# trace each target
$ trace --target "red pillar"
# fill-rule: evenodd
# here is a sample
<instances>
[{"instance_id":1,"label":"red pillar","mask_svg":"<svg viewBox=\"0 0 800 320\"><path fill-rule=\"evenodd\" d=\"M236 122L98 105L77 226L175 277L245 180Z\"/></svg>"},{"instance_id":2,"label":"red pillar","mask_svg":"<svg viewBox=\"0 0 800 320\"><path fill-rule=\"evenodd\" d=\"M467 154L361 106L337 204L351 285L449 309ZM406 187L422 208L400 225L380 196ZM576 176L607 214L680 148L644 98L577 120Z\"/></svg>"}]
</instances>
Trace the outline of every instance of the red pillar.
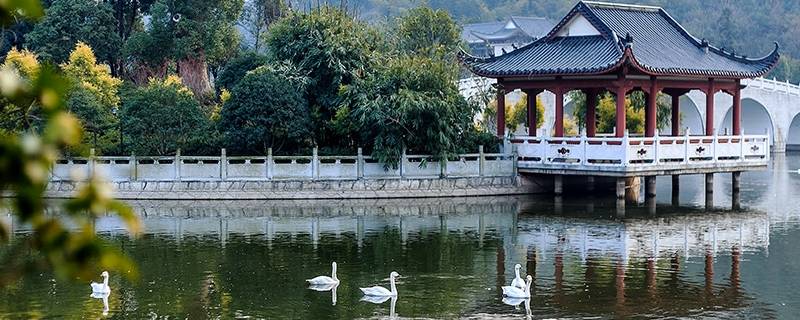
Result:
<instances>
[{"instance_id":1,"label":"red pillar","mask_svg":"<svg viewBox=\"0 0 800 320\"><path fill-rule=\"evenodd\" d=\"M714 133L714 97L716 90L713 78L709 78L708 84L708 88L706 94L706 135L711 137Z\"/></svg>"},{"instance_id":2,"label":"red pillar","mask_svg":"<svg viewBox=\"0 0 800 320\"><path fill-rule=\"evenodd\" d=\"M616 90L616 137L622 137L625 135L626 127L626 115L625 100L627 89L626 87L617 87Z\"/></svg>"},{"instance_id":3,"label":"red pillar","mask_svg":"<svg viewBox=\"0 0 800 320\"><path fill-rule=\"evenodd\" d=\"M671 132L673 136L680 136L680 125L681 127L680 118L680 98L681 94L676 92L671 95L671 128Z\"/></svg>"},{"instance_id":4,"label":"red pillar","mask_svg":"<svg viewBox=\"0 0 800 320\"><path fill-rule=\"evenodd\" d=\"M525 91L527 98L527 110L528 132L528 136L536 136L537 126L537 111L536 104L538 95L543 90L535 89L530 89Z\"/></svg>"},{"instance_id":5,"label":"red pillar","mask_svg":"<svg viewBox=\"0 0 800 320\"><path fill-rule=\"evenodd\" d=\"M733 92L733 96L732 119L732 135L741 135L741 89L739 85L739 81L737 80L736 88Z\"/></svg>"},{"instance_id":6,"label":"red pillar","mask_svg":"<svg viewBox=\"0 0 800 320\"><path fill-rule=\"evenodd\" d=\"M657 97L658 93L657 84L655 78L651 78L649 92L647 96L647 101L645 111L645 137L653 137L655 134L657 118Z\"/></svg>"},{"instance_id":7,"label":"red pillar","mask_svg":"<svg viewBox=\"0 0 800 320\"><path fill-rule=\"evenodd\" d=\"M497 117L497 137L505 137L505 129L506 125L505 120L505 91L502 86L498 86L497 91L497 101L496 99L497 111L496 113Z\"/></svg>"},{"instance_id":8,"label":"red pillar","mask_svg":"<svg viewBox=\"0 0 800 320\"><path fill-rule=\"evenodd\" d=\"M585 91L586 97L586 111L585 116L586 133L588 137L594 137L596 134L596 114L597 96L598 92L594 89L590 89Z\"/></svg>"},{"instance_id":9,"label":"red pillar","mask_svg":"<svg viewBox=\"0 0 800 320\"><path fill-rule=\"evenodd\" d=\"M554 90L555 96L555 132L554 137L564 137L564 125L563 102L564 98L563 95L563 91L560 87Z\"/></svg>"}]
</instances>

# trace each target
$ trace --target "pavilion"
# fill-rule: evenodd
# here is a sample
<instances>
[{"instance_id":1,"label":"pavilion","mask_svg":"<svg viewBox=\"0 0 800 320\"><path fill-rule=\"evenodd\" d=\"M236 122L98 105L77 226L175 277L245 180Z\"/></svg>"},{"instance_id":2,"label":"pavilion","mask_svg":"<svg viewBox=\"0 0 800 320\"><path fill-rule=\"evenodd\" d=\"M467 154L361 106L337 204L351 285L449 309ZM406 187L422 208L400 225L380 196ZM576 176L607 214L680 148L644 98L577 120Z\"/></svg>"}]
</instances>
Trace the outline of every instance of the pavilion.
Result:
<instances>
[{"instance_id":1,"label":"pavilion","mask_svg":"<svg viewBox=\"0 0 800 320\"><path fill-rule=\"evenodd\" d=\"M497 106L504 106L506 92L520 90L532 98L547 90L555 95L553 137L536 137L536 99L528 98L528 136L515 136L508 140L518 151L520 172L556 175L556 192L560 193L560 175L609 176L623 177L673 175L676 182L678 174L707 173L707 182L713 172L733 172L738 185L738 173L747 170L765 168L769 157L768 137L741 135L741 80L763 76L776 65L779 59L778 44L766 57L754 59L710 45L708 41L692 36L661 7L581 1L545 36L525 46L501 56L480 58L461 52L459 57L463 64L476 75L497 79ZM644 92L646 98L644 136L628 136L625 99L617 99L614 136L598 136L596 113L598 95L608 92L619 98L637 90ZM700 90L706 94L705 131L702 136L681 135L679 98L691 90ZM564 94L577 89L586 95L585 132L579 137L564 137ZM733 96L731 135L720 136L714 127L714 96L719 91ZM657 130L657 97L660 92L671 97L671 137L659 137ZM505 109L497 108L497 136L506 138ZM647 184L654 194L655 180L650 178Z\"/></svg>"}]
</instances>

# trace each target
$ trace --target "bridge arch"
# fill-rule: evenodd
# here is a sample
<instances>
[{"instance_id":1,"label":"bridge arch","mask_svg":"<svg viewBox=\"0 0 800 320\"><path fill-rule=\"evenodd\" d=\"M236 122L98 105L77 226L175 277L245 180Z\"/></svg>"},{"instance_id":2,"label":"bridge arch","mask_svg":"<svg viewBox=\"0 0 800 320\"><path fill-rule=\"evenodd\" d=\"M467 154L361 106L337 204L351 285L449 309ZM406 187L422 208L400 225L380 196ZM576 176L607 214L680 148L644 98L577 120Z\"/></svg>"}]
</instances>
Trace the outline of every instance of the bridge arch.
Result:
<instances>
[{"instance_id":1,"label":"bridge arch","mask_svg":"<svg viewBox=\"0 0 800 320\"><path fill-rule=\"evenodd\" d=\"M787 151L800 151L800 112L793 117L793 118L788 129L788 135L786 141L786 147Z\"/></svg>"},{"instance_id":2,"label":"bridge arch","mask_svg":"<svg viewBox=\"0 0 800 320\"><path fill-rule=\"evenodd\" d=\"M741 100L742 114L742 123L741 128L743 134L769 134L771 141L771 145L775 144L775 128L773 119L766 106L757 100L748 97ZM732 107L729 107L722 121L718 127L718 133L721 134L727 133L731 135L732 131L731 120L732 122Z\"/></svg>"}]
</instances>

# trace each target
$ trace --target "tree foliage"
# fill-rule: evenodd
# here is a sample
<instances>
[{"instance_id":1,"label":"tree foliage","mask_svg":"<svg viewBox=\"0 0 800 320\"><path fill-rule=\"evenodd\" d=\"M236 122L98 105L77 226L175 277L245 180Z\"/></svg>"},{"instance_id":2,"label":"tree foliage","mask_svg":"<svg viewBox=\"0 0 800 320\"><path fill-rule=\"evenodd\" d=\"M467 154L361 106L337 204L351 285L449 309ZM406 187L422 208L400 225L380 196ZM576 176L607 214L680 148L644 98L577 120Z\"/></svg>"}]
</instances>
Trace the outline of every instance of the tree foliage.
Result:
<instances>
[{"instance_id":1,"label":"tree foliage","mask_svg":"<svg viewBox=\"0 0 800 320\"><path fill-rule=\"evenodd\" d=\"M599 99L596 113L598 122L597 131L603 133L609 133L614 132L616 124L616 98L610 94L605 94ZM632 134L644 134L644 124L645 120L644 115L644 110L641 108L637 108L634 106L630 97L626 97L625 105L626 115L626 129Z\"/></svg>"},{"instance_id":2,"label":"tree foliage","mask_svg":"<svg viewBox=\"0 0 800 320\"><path fill-rule=\"evenodd\" d=\"M629 132L638 134L644 132L644 111L646 107L646 96L644 92L640 91L634 91L626 96L626 108L627 128ZM598 123L596 128L601 132L611 132L616 124L615 112L616 108L614 96L607 92L598 96L599 98L596 114ZM572 116L573 116L578 129L585 128L586 96L579 91L570 91L568 95L573 103L574 107ZM671 117L671 106L670 97L660 92L657 101L657 105L656 128L661 129L669 125ZM605 106L605 112L615 111L602 117L600 110L602 103L614 103L613 109L609 109L609 105Z\"/></svg>"},{"instance_id":3,"label":"tree foliage","mask_svg":"<svg viewBox=\"0 0 800 320\"><path fill-rule=\"evenodd\" d=\"M71 51L79 41L86 43L94 49L99 59L107 63L114 61L118 56L122 41L116 31L116 22L111 7L104 2L80 0L55 0L47 10L44 19L35 25L33 30L26 35L28 44L42 59L56 63L61 63L67 60Z\"/></svg>"},{"instance_id":4,"label":"tree foliage","mask_svg":"<svg viewBox=\"0 0 800 320\"><path fill-rule=\"evenodd\" d=\"M235 28L235 23L241 12L243 0L179 0L175 1L158 0L148 8L151 16L149 28L132 35L126 46L126 52L133 60L138 61L148 70L134 72L145 72L145 76L166 76L166 62L172 61L176 62L176 70L184 83L201 100L207 98L213 91L208 74L210 66L220 66L228 59L234 55L238 46L238 34Z\"/></svg>"},{"instance_id":5,"label":"tree foliage","mask_svg":"<svg viewBox=\"0 0 800 320\"><path fill-rule=\"evenodd\" d=\"M199 103L195 100L191 91L183 85L178 77L172 75L164 80L153 79L149 85L133 90L123 101L120 120L124 136L132 137L130 145L133 152L142 155L164 155L173 154L179 149L190 153L202 149L204 144L208 142L210 130L210 124Z\"/></svg>"},{"instance_id":6,"label":"tree foliage","mask_svg":"<svg viewBox=\"0 0 800 320\"><path fill-rule=\"evenodd\" d=\"M343 109L347 110L346 115L357 127L361 135L361 141L371 149L371 154L377 159L390 165L397 165L403 146L418 154L431 154L440 159L458 151L466 136L477 133L471 117L477 112L459 93L452 76L454 72L453 67L442 61L418 56L402 56L386 59L372 72L343 89Z\"/></svg>"},{"instance_id":7,"label":"tree foliage","mask_svg":"<svg viewBox=\"0 0 800 320\"><path fill-rule=\"evenodd\" d=\"M118 93L122 80L112 76L109 66L105 64L98 63L92 48L83 42L78 42L73 50L70 54L67 62L61 65L61 68L69 79L73 81L76 86L80 86L88 92L95 96L99 103L110 109L115 108L119 105L120 100Z\"/></svg>"},{"instance_id":8,"label":"tree foliage","mask_svg":"<svg viewBox=\"0 0 800 320\"><path fill-rule=\"evenodd\" d=\"M261 66L247 74L233 90L229 99L222 108L219 125L224 137L225 144L232 152L242 154L264 154L267 148L273 148L277 152L296 151L309 143L312 124L305 95L301 89L305 86L306 78L298 75L296 71L288 67L275 67Z\"/></svg>"},{"instance_id":9,"label":"tree foliage","mask_svg":"<svg viewBox=\"0 0 800 320\"><path fill-rule=\"evenodd\" d=\"M461 44L461 29L445 10L435 10L426 6L422 6L410 10L399 18L397 18L395 34L397 46L400 50L410 54L416 54L431 57L448 57L452 59L458 51Z\"/></svg>"},{"instance_id":10,"label":"tree foliage","mask_svg":"<svg viewBox=\"0 0 800 320\"><path fill-rule=\"evenodd\" d=\"M218 91L225 89L231 90L243 79L248 72L266 64L268 60L266 57L253 52L249 52L234 58L227 63L217 77L215 83Z\"/></svg>"},{"instance_id":11,"label":"tree foliage","mask_svg":"<svg viewBox=\"0 0 800 320\"><path fill-rule=\"evenodd\" d=\"M339 87L351 84L356 77L367 72L371 66L370 62L381 39L376 32L365 24L356 20L341 9L325 6L306 12L293 12L270 27L266 42L270 54L276 60L290 62L309 75L309 86L306 92L315 126L314 138L316 143L323 146L340 145L344 141L350 140L350 133L344 134L337 130L334 121L340 105L338 99Z\"/></svg>"},{"instance_id":12,"label":"tree foliage","mask_svg":"<svg viewBox=\"0 0 800 320\"><path fill-rule=\"evenodd\" d=\"M516 131L518 127L529 127L527 116L528 111L527 102L528 96L524 94L523 98L512 105L506 101L506 108L505 112L506 118L506 124L512 133ZM540 99L537 98L535 106L537 110L536 117L536 128L541 127L544 121L544 117L545 111L544 106Z\"/></svg>"},{"instance_id":13,"label":"tree foliage","mask_svg":"<svg viewBox=\"0 0 800 320\"><path fill-rule=\"evenodd\" d=\"M260 53L263 51L263 41L267 34L268 28L271 24L287 14L291 8L291 2L283 0L252 0L245 1L241 16L239 19L238 24L245 33L245 38L242 44L248 49L252 49L253 52Z\"/></svg>"},{"instance_id":14,"label":"tree foliage","mask_svg":"<svg viewBox=\"0 0 800 320\"><path fill-rule=\"evenodd\" d=\"M5 133L26 132L34 132L41 127L43 120L38 99L22 100L26 103L21 104L9 100L6 93L0 100L2 104L2 108L0 114L0 130ZM2 67L2 72L10 77L9 80L14 79L20 83L13 83L10 85L26 87L32 86L38 80L41 70L41 66L36 55L28 50L17 50L12 48L8 53Z\"/></svg>"}]
</instances>

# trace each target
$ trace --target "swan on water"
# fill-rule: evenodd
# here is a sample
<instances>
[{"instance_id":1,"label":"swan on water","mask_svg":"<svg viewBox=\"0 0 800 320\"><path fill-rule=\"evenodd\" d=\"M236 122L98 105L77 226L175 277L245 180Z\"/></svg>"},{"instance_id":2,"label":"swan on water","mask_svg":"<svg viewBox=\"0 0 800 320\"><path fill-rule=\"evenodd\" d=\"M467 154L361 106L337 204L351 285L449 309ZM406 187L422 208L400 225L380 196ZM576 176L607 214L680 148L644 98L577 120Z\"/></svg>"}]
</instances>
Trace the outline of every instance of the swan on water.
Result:
<instances>
[{"instance_id":1,"label":"swan on water","mask_svg":"<svg viewBox=\"0 0 800 320\"><path fill-rule=\"evenodd\" d=\"M309 284L314 285L337 284L341 281L337 278L337 266L336 262L332 262L332 275L331 277L325 276L318 276L311 279L306 280Z\"/></svg>"},{"instance_id":2,"label":"swan on water","mask_svg":"<svg viewBox=\"0 0 800 320\"><path fill-rule=\"evenodd\" d=\"M532 282L532 276L528 275L526 278L526 285L524 290L513 286L503 286L502 289L504 297L517 298L530 298L530 286Z\"/></svg>"},{"instance_id":3,"label":"swan on water","mask_svg":"<svg viewBox=\"0 0 800 320\"><path fill-rule=\"evenodd\" d=\"M379 286L375 286L367 288L360 288L364 295L371 296L397 296L397 291L395 283L395 278L401 276L396 272L394 271L389 274L390 287L390 291L385 288Z\"/></svg>"},{"instance_id":4,"label":"swan on water","mask_svg":"<svg viewBox=\"0 0 800 320\"><path fill-rule=\"evenodd\" d=\"M521 278L520 273L521 266L520 264L516 264L514 268L515 270L515 278L511 281L511 286L516 287L520 289L524 289L526 285L524 280Z\"/></svg>"},{"instance_id":5,"label":"swan on water","mask_svg":"<svg viewBox=\"0 0 800 320\"><path fill-rule=\"evenodd\" d=\"M104 279L102 283L98 283L94 282L91 283L92 292L95 293L109 293L111 290L108 284L109 274L107 271L102 271L101 275Z\"/></svg>"}]
</instances>

